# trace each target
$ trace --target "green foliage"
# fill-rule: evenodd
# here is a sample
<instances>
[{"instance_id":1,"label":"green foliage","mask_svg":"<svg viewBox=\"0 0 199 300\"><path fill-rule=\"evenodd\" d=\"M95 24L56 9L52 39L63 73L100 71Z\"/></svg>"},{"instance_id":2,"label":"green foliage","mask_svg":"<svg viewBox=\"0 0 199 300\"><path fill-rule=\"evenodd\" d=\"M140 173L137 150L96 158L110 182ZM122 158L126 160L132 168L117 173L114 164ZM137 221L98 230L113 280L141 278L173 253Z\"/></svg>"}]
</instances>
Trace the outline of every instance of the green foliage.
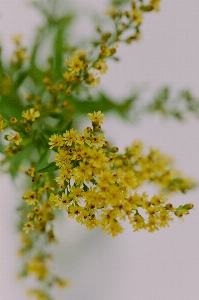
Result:
<instances>
[{"instance_id":1,"label":"green foliage","mask_svg":"<svg viewBox=\"0 0 199 300\"><path fill-rule=\"evenodd\" d=\"M48 164L48 165L41 169L37 170L37 172L43 173L47 172L51 172L57 170L58 168L55 163L56 162L52 162Z\"/></svg>"}]
</instances>

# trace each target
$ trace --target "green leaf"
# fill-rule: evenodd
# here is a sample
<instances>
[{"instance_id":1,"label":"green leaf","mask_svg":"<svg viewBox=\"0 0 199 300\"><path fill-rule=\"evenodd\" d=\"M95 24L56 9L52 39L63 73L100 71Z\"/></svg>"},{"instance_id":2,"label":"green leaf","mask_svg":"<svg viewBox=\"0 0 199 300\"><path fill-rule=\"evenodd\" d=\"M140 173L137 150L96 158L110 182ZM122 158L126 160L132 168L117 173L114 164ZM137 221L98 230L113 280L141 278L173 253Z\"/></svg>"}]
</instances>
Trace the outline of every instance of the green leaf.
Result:
<instances>
[{"instance_id":1,"label":"green leaf","mask_svg":"<svg viewBox=\"0 0 199 300\"><path fill-rule=\"evenodd\" d=\"M89 189L88 186L84 184L83 185L83 189L86 193Z\"/></svg>"},{"instance_id":2,"label":"green leaf","mask_svg":"<svg viewBox=\"0 0 199 300\"><path fill-rule=\"evenodd\" d=\"M40 155L40 159L38 161L35 166L36 169L42 169L42 167L43 165L48 163L48 160L51 152L48 150L48 151L45 149L43 149L44 152Z\"/></svg>"},{"instance_id":3,"label":"green leaf","mask_svg":"<svg viewBox=\"0 0 199 300\"><path fill-rule=\"evenodd\" d=\"M10 118L14 116L18 119L22 118L21 117L21 113L23 109L23 107L16 97L15 98L11 96L2 96L4 97L0 98L0 115L1 113L3 117L9 120Z\"/></svg>"},{"instance_id":4,"label":"green leaf","mask_svg":"<svg viewBox=\"0 0 199 300\"><path fill-rule=\"evenodd\" d=\"M54 45L54 70L58 77L59 75L59 78L62 73L62 69L63 53L63 39L64 29L62 25L58 27L58 29L55 36Z\"/></svg>"},{"instance_id":5,"label":"green leaf","mask_svg":"<svg viewBox=\"0 0 199 300\"><path fill-rule=\"evenodd\" d=\"M48 164L48 165L41 169L40 169L36 171L41 173L54 171L60 168L57 166L56 166L55 162L52 162Z\"/></svg>"}]
</instances>

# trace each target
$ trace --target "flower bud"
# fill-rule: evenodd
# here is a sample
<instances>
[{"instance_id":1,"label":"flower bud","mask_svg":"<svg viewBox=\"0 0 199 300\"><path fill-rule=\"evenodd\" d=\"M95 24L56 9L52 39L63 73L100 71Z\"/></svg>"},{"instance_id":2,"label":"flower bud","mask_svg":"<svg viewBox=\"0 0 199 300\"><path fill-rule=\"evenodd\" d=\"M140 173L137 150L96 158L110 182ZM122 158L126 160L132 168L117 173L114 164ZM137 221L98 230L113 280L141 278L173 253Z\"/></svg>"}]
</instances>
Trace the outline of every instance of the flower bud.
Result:
<instances>
[{"instance_id":1,"label":"flower bud","mask_svg":"<svg viewBox=\"0 0 199 300\"><path fill-rule=\"evenodd\" d=\"M106 148L110 147L109 146L109 142L108 141L104 141L103 147Z\"/></svg>"},{"instance_id":2,"label":"flower bud","mask_svg":"<svg viewBox=\"0 0 199 300\"><path fill-rule=\"evenodd\" d=\"M190 203L185 205L184 204L183 208L187 209L190 210L188 209L193 209L194 205Z\"/></svg>"},{"instance_id":3,"label":"flower bud","mask_svg":"<svg viewBox=\"0 0 199 300\"><path fill-rule=\"evenodd\" d=\"M91 133L92 132L92 128L90 127L86 127L86 131L87 133Z\"/></svg>"},{"instance_id":4,"label":"flower bud","mask_svg":"<svg viewBox=\"0 0 199 300\"><path fill-rule=\"evenodd\" d=\"M170 203L169 203L165 205L165 208L168 210L172 211L173 209L173 205Z\"/></svg>"},{"instance_id":5,"label":"flower bud","mask_svg":"<svg viewBox=\"0 0 199 300\"><path fill-rule=\"evenodd\" d=\"M30 127L26 127L25 130L28 134L31 130L31 128Z\"/></svg>"},{"instance_id":6,"label":"flower bud","mask_svg":"<svg viewBox=\"0 0 199 300\"><path fill-rule=\"evenodd\" d=\"M119 148L117 147L113 147L109 150L114 153L115 153L119 151Z\"/></svg>"},{"instance_id":7,"label":"flower bud","mask_svg":"<svg viewBox=\"0 0 199 300\"><path fill-rule=\"evenodd\" d=\"M93 126L93 131L96 132L100 132L101 131L101 127L102 126L98 125L94 127Z\"/></svg>"},{"instance_id":8,"label":"flower bud","mask_svg":"<svg viewBox=\"0 0 199 300\"><path fill-rule=\"evenodd\" d=\"M10 136L9 135L5 135L4 138L4 139L9 141L10 139L9 138Z\"/></svg>"},{"instance_id":9,"label":"flower bud","mask_svg":"<svg viewBox=\"0 0 199 300\"><path fill-rule=\"evenodd\" d=\"M17 119L14 117L13 116L10 120L10 121L12 124L16 124L17 123Z\"/></svg>"},{"instance_id":10,"label":"flower bud","mask_svg":"<svg viewBox=\"0 0 199 300\"><path fill-rule=\"evenodd\" d=\"M40 211L40 208L37 206L34 207L34 211L37 215Z\"/></svg>"}]
</instances>

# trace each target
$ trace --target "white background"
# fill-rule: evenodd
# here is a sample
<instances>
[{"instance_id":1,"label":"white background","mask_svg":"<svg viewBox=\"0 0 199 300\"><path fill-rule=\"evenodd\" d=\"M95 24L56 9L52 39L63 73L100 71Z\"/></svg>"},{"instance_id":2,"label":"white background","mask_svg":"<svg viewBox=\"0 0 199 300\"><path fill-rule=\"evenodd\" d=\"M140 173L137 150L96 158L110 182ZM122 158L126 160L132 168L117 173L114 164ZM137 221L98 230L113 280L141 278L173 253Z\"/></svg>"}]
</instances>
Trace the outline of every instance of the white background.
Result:
<instances>
[{"instance_id":1,"label":"white background","mask_svg":"<svg viewBox=\"0 0 199 300\"><path fill-rule=\"evenodd\" d=\"M171 200L175 204L194 203L196 209L180 224L177 219L169 228L151 234L144 232L133 233L131 226L126 224L124 233L120 236L113 239L98 230L89 233L81 226L71 221L60 220L58 236L62 239L62 244L57 247L55 269L63 275L67 276L72 282L71 288L54 299L85 300L119 300L123 299L128 300L199 300L199 219L198 190L184 195L175 196ZM183 88L188 88L199 97L199 57L199 32L199 0L169 0L162 3L161 12L148 14L143 24L143 38L139 43L128 46L122 46L117 50L122 62L115 64L110 62L108 74L103 77L101 86L106 88L110 93L118 98L123 95L128 95L128 91L134 86L146 86L151 97L153 92L163 85L169 84L175 92ZM188 120L182 124L172 120L163 120L157 116L148 117L141 120L140 124L132 125L108 115L104 125L105 132L110 139L122 149L136 139L141 139L146 145L158 147L175 158L176 164L186 173L199 181L199 147L198 120ZM15 208L18 204L20 192L20 187L14 188L8 177L5 175L0 178L1 195L0 216L1 223L0 232L1 236L0 249L0 288L2 300L19 299L26 299L24 295L24 286L15 281L15 276L19 263L16 254L18 241L14 227L15 215ZM22 32L26 42L30 41L34 27L41 21L36 13L24 5L25 1L15 0L0 0L0 12L2 16L0 22L0 31L7 54L10 50L10 36L15 33ZM104 11L106 1L76 0L77 5L85 12L92 7ZM88 25L85 20L85 26L80 30L89 31Z\"/></svg>"}]
</instances>

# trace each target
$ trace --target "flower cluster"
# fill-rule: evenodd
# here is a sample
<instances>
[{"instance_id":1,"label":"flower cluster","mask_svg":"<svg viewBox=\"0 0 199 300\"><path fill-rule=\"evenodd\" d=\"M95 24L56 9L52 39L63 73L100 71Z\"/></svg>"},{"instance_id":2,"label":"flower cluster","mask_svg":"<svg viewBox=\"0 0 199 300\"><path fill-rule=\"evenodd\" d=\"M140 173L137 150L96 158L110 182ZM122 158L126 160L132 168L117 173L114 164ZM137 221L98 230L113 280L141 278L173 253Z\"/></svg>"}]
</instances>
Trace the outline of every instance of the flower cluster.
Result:
<instances>
[{"instance_id":1,"label":"flower cluster","mask_svg":"<svg viewBox=\"0 0 199 300\"><path fill-rule=\"evenodd\" d=\"M19 274L19 278L22 278L26 276L31 276L39 283L40 287L36 289L28 289L28 296L33 296L37 299L51 299L45 288L47 285L51 287L57 286L61 288L68 287L69 283L68 280L63 279L52 272L51 265L53 258L51 254L45 250L46 245L54 243L57 241L54 234L53 225L54 215L52 203L49 200L49 196L51 192L54 192L55 188L55 182L48 173L42 174L36 171L34 167L31 167L27 169L20 168L24 173L31 178L31 187L22 195L23 203L20 209L22 214L20 227L22 228L21 239L21 246L18 252L19 255L22 256L24 261L23 266ZM28 220L24 223L25 217Z\"/></svg>"},{"instance_id":2,"label":"flower cluster","mask_svg":"<svg viewBox=\"0 0 199 300\"><path fill-rule=\"evenodd\" d=\"M62 77L63 75L62 81L59 80L57 83L53 83L52 74L49 74L42 79L47 91L53 95L60 94L71 96L74 91L78 91L80 85L85 87L89 86L96 87L99 85L101 79L99 75L102 75L106 73L108 69L107 62L108 59L113 57L117 51L117 44L120 42L124 42L129 44L140 39L141 33L140 27L143 23L144 13L152 11L159 11L159 6L160 0L150 0L146 6L139 1L132 1L130 7L126 10L121 10L114 6L107 10L106 10L105 14L111 17L113 28L109 32L98 26L96 36L100 35L92 43L93 48L97 49L86 49L78 50L75 48L70 55L65 58L64 63Z\"/></svg>"},{"instance_id":3,"label":"flower cluster","mask_svg":"<svg viewBox=\"0 0 199 300\"><path fill-rule=\"evenodd\" d=\"M116 53L116 46L108 47L102 44L98 54L96 58L91 58L91 53L88 52L88 49L79 50L75 50L72 54L65 59L64 64L64 71L62 75L63 77L62 82L57 84L58 85L53 85L51 80L49 77L45 77L43 81L46 86L46 90L54 94L62 92L69 96L71 95L73 91L77 89L81 85L96 87L100 83L100 79L99 74L104 74L107 72L108 68L106 60L106 57L111 56Z\"/></svg>"},{"instance_id":4,"label":"flower cluster","mask_svg":"<svg viewBox=\"0 0 199 300\"><path fill-rule=\"evenodd\" d=\"M1 115L0 118L0 130L2 131L7 127L9 127L16 131L14 132L10 132L10 134L8 134L4 135L4 139L10 142L5 148L4 151L10 156L12 156L22 151L23 147L21 145L22 141L26 139L26 144L30 137L25 134L32 132L31 131L31 127L36 118L40 117L40 112L32 108L28 109L30 110L22 111L22 114L21 114L24 119L22 119L20 123L18 121L16 117L12 117L9 122L4 120Z\"/></svg>"},{"instance_id":5,"label":"flower cluster","mask_svg":"<svg viewBox=\"0 0 199 300\"><path fill-rule=\"evenodd\" d=\"M26 52L26 48L23 46L22 45L22 35L20 34L18 34L14 36L13 35L12 39L15 46L15 49L12 56L11 61L12 64L18 67L24 63L28 58L28 56Z\"/></svg>"},{"instance_id":6,"label":"flower cluster","mask_svg":"<svg viewBox=\"0 0 199 300\"><path fill-rule=\"evenodd\" d=\"M6 124L4 118L3 119L2 115L0 115L0 131L3 132L3 130L6 128Z\"/></svg>"},{"instance_id":7,"label":"flower cluster","mask_svg":"<svg viewBox=\"0 0 199 300\"><path fill-rule=\"evenodd\" d=\"M22 117L30 122L34 122L36 118L38 118L40 115L39 111L35 111L35 109L33 108L29 108L31 109L22 112Z\"/></svg>"},{"instance_id":8,"label":"flower cluster","mask_svg":"<svg viewBox=\"0 0 199 300\"><path fill-rule=\"evenodd\" d=\"M92 127L87 127L83 132L72 129L65 132L62 136L54 134L50 139L49 146L55 149L56 153L54 158L56 165L59 169L59 176L55 179L60 189L58 194L51 193L49 200L54 208L67 210L69 218L75 218L77 222L86 225L87 228L92 229L99 226L106 232L114 236L122 232L122 227L121 222L128 219L135 231L142 229L146 229L150 232L157 230L161 227L169 226L169 221L172 221L171 212L179 217L189 213L189 209L193 208L192 203L175 209L167 200L166 194L169 191L175 191L180 190L185 193L187 189L193 188L193 183L191 180L181 177L180 173L173 168L171 159L161 154L159 150L151 149L147 155L143 154L143 147L141 142L135 141L131 146L127 148L125 154L118 154L118 147L110 147L103 134L100 126L103 122L103 115L100 110L99 112L89 113L88 116L92 122ZM160 192L150 198L145 191L140 195L137 190L144 182L152 182L159 186L160 190L166 193ZM143 210L145 210L145 216L143 216Z\"/></svg>"}]
</instances>

